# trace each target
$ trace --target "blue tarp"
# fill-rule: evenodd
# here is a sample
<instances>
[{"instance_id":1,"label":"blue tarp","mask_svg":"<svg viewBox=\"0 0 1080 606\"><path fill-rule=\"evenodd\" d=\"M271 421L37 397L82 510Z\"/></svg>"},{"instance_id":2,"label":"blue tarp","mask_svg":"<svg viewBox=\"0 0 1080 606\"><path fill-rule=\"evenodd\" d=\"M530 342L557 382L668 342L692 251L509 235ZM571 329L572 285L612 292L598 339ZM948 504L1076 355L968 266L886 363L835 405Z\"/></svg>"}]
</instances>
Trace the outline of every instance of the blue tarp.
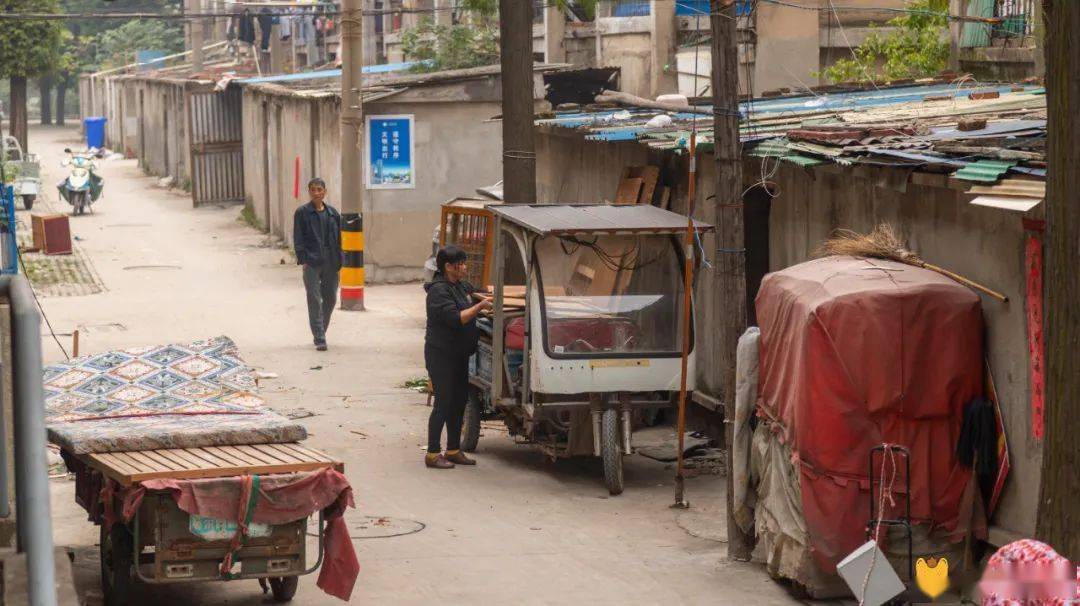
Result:
<instances>
[{"instance_id":1,"label":"blue tarp","mask_svg":"<svg viewBox=\"0 0 1080 606\"><path fill-rule=\"evenodd\" d=\"M301 81L319 79L340 78L342 69L334 69L309 72L305 72L241 79L236 81L245 84L273 83L295 81ZM420 64L420 62L403 62L365 66L361 71L365 74L374 74L389 73L408 70Z\"/></svg>"}]
</instances>

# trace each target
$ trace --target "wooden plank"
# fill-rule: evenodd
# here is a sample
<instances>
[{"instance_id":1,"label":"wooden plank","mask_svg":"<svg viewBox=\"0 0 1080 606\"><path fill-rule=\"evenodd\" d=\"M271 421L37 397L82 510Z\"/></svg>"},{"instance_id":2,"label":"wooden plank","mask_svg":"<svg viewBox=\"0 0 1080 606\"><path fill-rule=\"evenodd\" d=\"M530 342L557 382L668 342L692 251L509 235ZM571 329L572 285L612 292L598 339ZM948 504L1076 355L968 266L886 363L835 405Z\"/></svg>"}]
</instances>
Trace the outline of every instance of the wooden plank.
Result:
<instances>
[{"instance_id":1,"label":"wooden plank","mask_svg":"<svg viewBox=\"0 0 1080 606\"><path fill-rule=\"evenodd\" d=\"M139 467L141 473L148 473L156 471L160 468L157 463L147 457L139 452L134 451L121 453L120 455Z\"/></svg>"},{"instance_id":2,"label":"wooden plank","mask_svg":"<svg viewBox=\"0 0 1080 606\"><path fill-rule=\"evenodd\" d=\"M197 469L201 467L201 465L193 464L182 457L178 456L175 450L171 449L157 449L152 451L154 455L171 463L178 466L181 469Z\"/></svg>"},{"instance_id":3,"label":"wooden plank","mask_svg":"<svg viewBox=\"0 0 1080 606\"><path fill-rule=\"evenodd\" d=\"M288 450L280 448L275 444L265 444L261 448L272 450L276 456L285 462L292 463L298 463L311 462L304 458L299 456Z\"/></svg>"},{"instance_id":4,"label":"wooden plank","mask_svg":"<svg viewBox=\"0 0 1080 606\"><path fill-rule=\"evenodd\" d=\"M247 463L247 464L262 465L279 463L278 461L260 454L257 451L253 452L246 446L237 447L235 446L222 446L221 448L234 457Z\"/></svg>"},{"instance_id":5,"label":"wooden plank","mask_svg":"<svg viewBox=\"0 0 1080 606\"><path fill-rule=\"evenodd\" d=\"M120 475L130 475L139 473L140 470L110 453L97 453L88 455L95 467L104 472L107 470L114 470Z\"/></svg>"},{"instance_id":6,"label":"wooden plank","mask_svg":"<svg viewBox=\"0 0 1080 606\"><path fill-rule=\"evenodd\" d=\"M131 454L134 456L139 456L150 462L156 469L168 469L174 471L179 471L183 469L181 466L169 462L152 451L140 451Z\"/></svg>"},{"instance_id":7,"label":"wooden plank","mask_svg":"<svg viewBox=\"0 0 1080 606\"><path fill-rule=\"evenodd\" d=\"M293 453L304 460L310 462L320 462L323 460L316 455L302 450L295 447L299 445L293 443L287 444L277 444L275 446Z\"/></svg>"},{"instance_id":8,"label":"wooden plank","mask_svg":"<svg viewBox=\"0 0 1080 606\"><path fill-rule=\"evenodd\" d=\"M652 204L656 190L660 177L660 168L656 166L632 166L624 168L623 179L632 178L638 178L642 179L642 186L637 199L636 203L641 204Z\"/></svg>"},{"instance_id":9,"label":"wooden plank","mask_svg":"<svg viewBox=\"0 0 1080 606\"><path fill-rule=\"evenodd\" d=\"M190 454L184 449L170 449L167 451L169 455L176 459L182 460L187 464L189 469L199 469L209 466L208 462Z\"/></svg>"},{"instance_id":10,"label":"wooden plank","mask_svg":"<svg viewBox=\"0 0 1080 606\"><path fill-rule=\"evenodd\" d=\"M182 449L188 454L205 462L207 466L213 467L228 466L227 462L223 461L211 453L207 452L202 448L192 448Z\"/></svg>"},{"instance_id":11,"label":"wooden plank","mask_svg":"<svg viewBox=\"0 0 1080 606\"><path fill-rule=\"evenodd\" d=\"M641 190L643 186L643 179L639 178L626 178L620 182L615 197L614 204L619 205L637 204Z\"/></svg>"},{"instance_id":12,"label":"wooden plank","mask_svg":"<svg viewBox=\"0 0 1080 606\"><path fill-rule=\"evenodd\" d=\"M244 449L249 451L253 450L256 451L264 456L269 458L276 462L287 464L297 463L297 461L291 457L286 456L262 445L252 444Z\"/></svg>"},{"instance_id":13,"label":"wooden plank","mask_svg":"<svg viewBox=\"0 0 1080 606\"><path fill-rule=\"evenodd\" d=\"M224 451L219 447L206 446L201 449L213 455L219 459L224 463L223 467L234 466L241 466L247 465L251 464L242 459L239 459L229 453Z\"/></svg>"}]
</instances>

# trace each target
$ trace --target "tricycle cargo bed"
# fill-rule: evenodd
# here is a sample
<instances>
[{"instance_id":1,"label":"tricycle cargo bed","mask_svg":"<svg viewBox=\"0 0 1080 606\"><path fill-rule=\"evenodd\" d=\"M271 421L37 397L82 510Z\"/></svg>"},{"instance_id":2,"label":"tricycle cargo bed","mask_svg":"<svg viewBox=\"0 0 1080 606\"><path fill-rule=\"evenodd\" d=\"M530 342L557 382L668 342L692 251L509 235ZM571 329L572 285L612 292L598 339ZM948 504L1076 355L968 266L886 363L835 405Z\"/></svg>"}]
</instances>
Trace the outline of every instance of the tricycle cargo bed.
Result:
<instances>
[{"instance_id":1,"label":"tricycle cargo bed","mask_svg":"<svg viewBox=\"0 0 1080 606\"><path fill-rule=\"evenodd\" d=\"M197 479L246 475L260 475L314 471L330 467L343 472L343 464L324 453L295 443L164 449L154 450L87 454L80 457L89 466L99 471L106 477L126 486L153 479Z\"/></svg>"}]
</instances>

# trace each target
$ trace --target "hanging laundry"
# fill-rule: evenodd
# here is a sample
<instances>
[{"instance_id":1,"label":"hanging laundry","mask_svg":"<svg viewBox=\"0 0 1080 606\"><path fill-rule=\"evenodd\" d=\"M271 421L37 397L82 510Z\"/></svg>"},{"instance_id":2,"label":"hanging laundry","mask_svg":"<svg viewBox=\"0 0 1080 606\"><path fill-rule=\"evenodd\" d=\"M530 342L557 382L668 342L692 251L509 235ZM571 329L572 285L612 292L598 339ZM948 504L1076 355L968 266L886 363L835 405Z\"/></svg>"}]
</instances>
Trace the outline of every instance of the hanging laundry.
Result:
<instances>
[{"instance_id":1,"label":"hanging laundry","mask_svg":"<svg viewBox=\"0 0 1080 606\"><path fill-rule=\"evenodd\" d=\"M274 16L269 13L269 9L264 8L257 17L259 25L261 37L260 40L260 48L264 51L269 51L272 27Z\"/></svg>"},{"instance_id":2,"label":"hanging laundry","mask_svg":"<svg viewBox=\"0 0 1080 606\"><path fill-rule=\"evenodd\" d=\"M237 36L239 40L250 44L254 44L255 38L254 18L247 9L238 18Z\"/></svg>"}]
</instances>

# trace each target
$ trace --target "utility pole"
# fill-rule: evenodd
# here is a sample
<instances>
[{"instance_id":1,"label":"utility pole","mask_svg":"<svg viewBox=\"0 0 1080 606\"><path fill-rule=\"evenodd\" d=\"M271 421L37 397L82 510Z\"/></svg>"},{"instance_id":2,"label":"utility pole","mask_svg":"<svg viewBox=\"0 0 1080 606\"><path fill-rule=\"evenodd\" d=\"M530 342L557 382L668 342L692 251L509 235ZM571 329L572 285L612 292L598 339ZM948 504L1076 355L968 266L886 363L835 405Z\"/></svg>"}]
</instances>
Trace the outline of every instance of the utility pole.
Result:
<instances>
[{"instance_id":1,"label":"utility pole","mask_svg":"<svg viewBox=\"0 0 1080 606\"><path fill-rule=\"evenodd\" d=\"M190 33L191 49L191 61L193 70L197 73L203 71L204 61L204 55L203 50L204 42L203 17L196 17L188 21ZM198 14L203 12L202 7L202 0L187 0L186 5L189 13Z\"/></svg>"},{"instance_id":2,"label":"utility pole","mask_svg":"<svg viewBox=\"0 0 1080 606\"><path fill-rule=\"evenodd\" d=\"M733 507L733 458L730 453L734 439L736 350L738 340L746 328L745 259L738 103L739 99L737 25L734 0L710 0L710 10L713 107L714 115L714 152L717 176L715 197L717 253L715 267L719 325L716 337L719 344L717 366L722 375L722 400L725 410L726 443L730 451L727 460L728 558L736 560L749 561L753 547L752 538L743 532L735 521Z\"/></svg>"},{"instance_id":3,"label":"utility pole","mask_svg":"<svg viewBox=\"0 0 1080 606\"><path fill-rule=\"evenodd\" d=\"M501 57L503 161L504 200L509 203L532 204L536 202L536 168L534 122L534 79L532 45L533 4L531 0L500 0L500 35Z\"/></svg>"},{"instance_id":4,"label":"utility pole","mask_svg":"<svg viewBox=\"0 0 1080 606\"><path fill-rule=\"evenodd\" d=\"M1053 547L1058 553L1074 562L1080 561L1080 510L1076 502L1077 471L1080 467L1080 442L1075 438L1080 426L1076 406L1080 399L1080 376L1073 365L1080 334L1080 314L1075 303L1080 299L1080 274L1075 271L1074 261L1080 253L1080 216L1076 212L1076 193L1080 188L1080 158L1074 146L1080 135L1080 63L1075 60L1080 52L1080 4L1074 0L1044 0L1046 80L1048 118L1045 265L1046 397L1044 423L1045 434L1036 536Z\"/></svg>"},{"instance_id":5,"label":"utility pole","mask_svg":"<svg viewBox=\"0 0 1080 606\"><path fill-rule=\"evenodd\" d=\"M343 265L340 276L341 306L343 310L364 311L363 293L364 285L361 161L360 145L363 119L361 95L363 58L363 0L342 0L341 29L342 74L341 79L341 192Z\"/></svg>"}]
</instances>

